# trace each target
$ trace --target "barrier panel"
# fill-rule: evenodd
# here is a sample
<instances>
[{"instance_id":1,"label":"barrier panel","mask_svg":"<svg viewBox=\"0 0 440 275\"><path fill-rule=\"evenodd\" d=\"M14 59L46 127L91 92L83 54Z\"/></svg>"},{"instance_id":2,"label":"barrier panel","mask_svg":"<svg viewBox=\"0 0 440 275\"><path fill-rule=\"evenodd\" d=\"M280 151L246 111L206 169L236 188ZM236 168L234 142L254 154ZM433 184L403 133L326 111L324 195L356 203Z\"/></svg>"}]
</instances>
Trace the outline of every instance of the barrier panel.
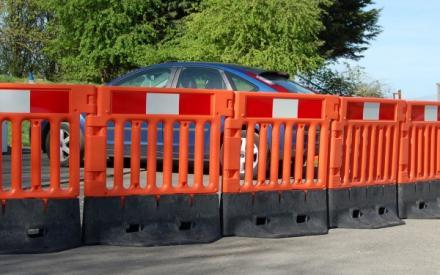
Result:
<instances>
[{"instance_id":1,"label":"barrier panel","mask_svg":"<svg viewBox=\"0 0 440 275\"><path fill-rule=\"evenodd\" d=\"M10 156L0 155L0 199L2 208L0 214L0 253L7 253L50 252L75 247L81 245L80 210L79 206L80 156L80 113L95 113L95 88L91 86L67 85L42 85L8 84L1 83L0 88L0 125L7 121L11 125L12 141L10 160L7 164L2 159ZM70 131L69 184L65 185L60 183L60 125L64 122L69 124ZM42 156L41 152L42 142L43 120L48 122L50 154L50 182L48 186L42 185ZM29 121L30 129L30 179L23 181L23 162L29 157L23 153L22 134L22 125L24 121ZM6 167L10 169L10 177L5 171Z\"/></svg>"},{"instance_id":2,"label":"barrier panel","mask_svg":"<svg viewBox=\"0 0 440 275\"><path fill-rule=\"evenodd\" d=\"M233 92L189 89L136 88L118 87L98 87L98 111L96 116L89 116L86 123L85 188L85 197L83 231L85 244L141 245L143 246L209 242L220 238L219 193L220 148L222 131L222 116L232 116ZM113 185L107 181L107 145L114 141L113 152ZM124 156L130 156L130 177L124 177ZM141 177L140 159L146 159L146 178ZM205 161L209 162L209 176L207 180L203 173ZM173 168L178 161L178 177L173 177ZM158 159L163 163L162 174L158 173ZM189 172L191 163L194 167L194 174L191 180Z\"/></svg>"},{"instance_id":3,"label":"barrier panel","mask_svg":"<svg viewBox=\"0 0 440 275\"><path fill-rule=\"evenodd\" d=\"M397 217L397 195L396 185L397 179L400 123L404 120L404 102L384 99L364 98L339 98L341 103L339 120L332 123L332 129L330 153L328 201L329 199L329 221L330 227L367 228L377 228L402 224L403 222Z\"/></svg>"},{"instance_id":4,"label":"barrier panel","mask_svg":"<svg viewBox=\"0 0 440 275\"><path fill-rule=\"evenodd\" d=\"M281 237L318 234L324 234L328 232L326 191L330 125L330 121L337 118L338 110L338 98L332 96L293 94L235 92L234 118L227 118L225 122L222 202L223 220L223 235L230 235L264 237Z\"/></svg>"},{"instance_id":5,"label":"barrier panel","mask_svg":"<svg viewBox=\"0 0 440 275\"><path fill-rule=\"evenodd\" d=\"M402 126L400 137L400 152L398 182L398 198L399 216L402 218L440 218L440 119L439 109L440 103L436 102L427 102L407 101L406 121Z\"/></svg>"}]
</instances>

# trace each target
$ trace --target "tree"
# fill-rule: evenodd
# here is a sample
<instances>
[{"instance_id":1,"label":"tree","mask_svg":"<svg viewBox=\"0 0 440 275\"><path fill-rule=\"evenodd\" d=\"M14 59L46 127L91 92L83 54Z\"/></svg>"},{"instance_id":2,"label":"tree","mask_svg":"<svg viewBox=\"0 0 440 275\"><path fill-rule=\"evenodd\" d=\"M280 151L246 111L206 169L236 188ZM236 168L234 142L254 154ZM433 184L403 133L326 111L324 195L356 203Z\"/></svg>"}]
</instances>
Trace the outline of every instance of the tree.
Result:
<instances>
[{"instance_id":1,"label":"tree","mask_svg":"<svg viewBox=\"0 0 440 275\"><path fill-rule=\"evenodd\" d=\"M321 55L328 59L346 58L353 59L358 59L362 57L361 53L367 49L369 42L373 39L382 31L378 24L378 20L380 13L380 9L375 8L367 9L368 6L374 4L373 0L332 0L332 5L321 5L325 11L322 15L322 21L325 27L319 34L319 38L324 42L320 48Z\"/></svg>"},{"instance_id":2,"label":"tree","mask_svg":"<svg viewBox=\"0 0 440 275\"><path fill-rule=\"evenodd\" d=\"M295 74L299 71L308 71L318 67L325 61L318 53L318 49L321 44L318 38L318 34L323 28L320 18L321 14L320 6L327 2L322 0L245 0L241 1L231 0L204 0L200 5L197 12L190 14L179 31L179 35L163 45L161 54L176 59L226 62L286 71Z\"/></svg>"},{"instance_id":3,"label":"tree","mask_svg":"<svg viewBox=\"0 0 440 275\"><path fill-rule=\"evenodd\" d=\"M48 39L48 34L46 30L47 23L51 15L42 9L39 0L0 0L0 64L2 73L18 77L22 77L26 76L28 72L34 72L43 75L51 74L55 68L54 63L50 61L44 53L43 49Z\"/></svg>"},{"instance_id":4,"label":"tree","mask_svg":"<svg viewBox=\"0 0 440 275\"><path fill-rule=\"evenodd\" d=\"M156 61L153 53L158 43L163 40L179 19L187 14L186 10L192 6L192 1L131 0L66 0L61 2L57 0L46 0L46 8L54 13L54 17L50 24L50 29L53 36L46 49L50 56L60 63L63 77L82 81L101 82L107 81L118 75L139 65L138 56L145 55L141 62L152 63Z\"/></svg>"},{"instance_id":5,"label":"tree","mask_svg":"<svg viewBox=\"0 0 440 275\"><path fill-rule=\"evenodd\" d=\"M381 98L386 96L391 92L388 86L378 80L370 80L362 67L357 66L353 67L348 64L345 64L345 70L339 71L333 68L327 64L327 65L318 70L300 77L299 76L299 81L304 85L322 94L332 94L342 96L376 97L380 97Z\"/></svg>"}]
</instances>

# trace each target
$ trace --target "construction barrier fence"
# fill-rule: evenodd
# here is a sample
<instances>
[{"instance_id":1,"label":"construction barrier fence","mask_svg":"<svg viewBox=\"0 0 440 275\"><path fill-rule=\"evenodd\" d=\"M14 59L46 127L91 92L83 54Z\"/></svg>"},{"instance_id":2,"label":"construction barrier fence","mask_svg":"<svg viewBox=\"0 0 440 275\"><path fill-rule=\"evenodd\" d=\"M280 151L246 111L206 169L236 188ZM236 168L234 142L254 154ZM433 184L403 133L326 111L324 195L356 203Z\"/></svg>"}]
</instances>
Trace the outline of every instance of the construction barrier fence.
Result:
<instances>
[{"instance_id":1,"label":"construction barrier fence","mask_svg":"<svg viewBox=\"0 0 440 275\"><path fill-rule=\"evenodd\" d=\"M78 197L79 193L80 169L80 113L95 113L95 86L47 85L0 84L0 125L8 122L11 128L11 153L8 165L11 172L7 174L3 165L5 156L0 155L0 199L1 203L0 224L0 253L33 252L50 252L75 247L81 244L80 210ZM60 128L63 123L68 123L70 131L69 184L60 184ZM48 131L48 143L51 157L50 162L50 182L46 185L42 185L42 131ZM22 136L22 124L26 121L30 126L30 139L29 143L30 157L30 168L28 178L24 177L24 166Z\"/></svg>"},{"instance_id":2,"label":"construction barrier fence","mask_svg":"<svg viewBox=\"0 0 440 275\"><path fill-rule=\"evenodd\" d=\"M223 235L230 235L264 237L282 237L326 233L328 229L327 224L327 212L326 189L327 184L328 140L331 119L337 118L338 97L328 96L315 96L296 94L256 93L236 92L235 96L234 117L228 118L225 123L222 201L223 221Z\"/></svg>"},{"instance_id":3,"label":"construction barrier fence","mask_svg":"<svg viewBox=\"0 0 440 275\"><path fill-rule=\"evenodd\" d=\"M377 228L402 224L397 215L397 191L396 187L398 168L398 159L400 128L401 124L404 120L404 102L396 100L365 98L340 98L339 120L332 122L328 189L329 227L368 228Z\"/></svg>"},{"instance_id":4,"label":"construction barrier fence","mask_svg":"<svg viewBox=\"0 0 440 275\"><path fill-rule=\"evenodd\" d=\"M192 89L170 89L106 87L98 87L97 114L88 116L86 123L86 151L85 162L86 176L84 215L84 240L86 244L147 245L161 245L206 242L213 241L221 237L218 194L219 190L220 155L223 117L232 115L233 92L224 91L203 91ZM113 185L107 181L107 147L108 143L113 143ZM129 185L124 185L124 156L130 157ZM145 167L147 175L145 179L140 178L140 158L146 159ZM163 165L161 177L157 177L157 165L159 158ZM188 171L190 163L193 167L194 173L190 181ZM207 169L210 177L204 177L204 164L208 162ZM126 151L127 140L130 140L130 150ZM173 178L173 170L179 174Z\"/></svg>"},{"instance_id":5,"label":"construction barrier fence","mask_svg":"<svg viewBox=\"0 0 440 275\"><path fill-rule=\"evenodd\" d=\"M399 169L398 180L398 200L399 216L402 218L440 218L440 114L439 110L440 103L434 102L426 102L406 101L406 119L402 127L400 135Z\"/></svg>"},{"instance_id":6,"label":"construction barrier fence","mask_svg":"<svg viewBox=\"0 0 440 275\"><path fill-rule=\"evenodd\" d=\"M354 98L286 93L263 93L214 90L66 85L0 84L0 143L9 145L9 152L0 154L0 253L51 252L86 244L103 244L145 246L211 242L223 236L278 237L324 234L332 227L378 228L403 224L401 218L440 218L440 103L368 98ZM85 195L82 226L80 219L80 193ZM22 131L27 124L28 134ZM30 137L25 143L24 134Z\"/></svg>"}]
</instances>

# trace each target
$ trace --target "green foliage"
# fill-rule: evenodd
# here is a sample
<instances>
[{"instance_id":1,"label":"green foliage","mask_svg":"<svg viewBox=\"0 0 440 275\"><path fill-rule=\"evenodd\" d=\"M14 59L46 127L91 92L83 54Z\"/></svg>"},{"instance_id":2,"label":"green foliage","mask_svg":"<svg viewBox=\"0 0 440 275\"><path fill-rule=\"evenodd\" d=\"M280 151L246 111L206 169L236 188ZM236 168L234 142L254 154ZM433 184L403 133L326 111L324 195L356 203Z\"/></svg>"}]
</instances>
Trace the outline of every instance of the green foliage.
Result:
<instances>
[{"instance_id":1,"label":"green foliage","mask_svg":"<svg viewBox=\"0 0 440 275\"><path fill-rule=\"evenodd\" d=\"M163 45L159 54L170 59L210 61L226 62L286 71L294 74L300 71L308 71L319 67L325 60L316 52L321 44L318 38L318 34L323 28L320 18L321 14L320 6L328 1L318 0L246 0L242 1L230 0L206 0L201 3L199 11L191 14L185 21L184 26L179 30L178 35Z\"/></svg>"},{"instance_id":2,"label":"green foliage","mask_svg":"<svg viewBox=\"0 0 440 275\"><path fill-rule=\"evenodd\" d=\"M142 53L148 56L148 52L155 51L156 44L164 39L170 28L173 28L175 21L186 14L186 10L190 7L190 2L150 0L66 0L61 3L57 0L47 0L46 9L53 11L54 17L50 24L50 30L53 34L53 38L46 51L60 63L62 72L64 77L85 81L102 82L107 81L118 75L139 65L137 58ZM144 59L151 63L155 62L154 56L150 54L150 58Z\"/></svg>"},{"instance_id":3,"label":"green foliage","mask_svg":"<svg viewBox=\"0 0 440 275\"><path fill-rule=\"evenodd\" d=\"M26 120L22 122L21 132L22 134L21 138L23 147L29 147L30 145L30 122L27 120ZM4 124L6 124L7 138L7 143L10 147L12 143L12 126L11 122L7 121L3 121L0 125L1 128Z\"/></svg>"},{"instance_id":4,"label":"green foliage","mask_svg":"<svg viewBox=\"0 0 440 275\"><path fill-rule=\"evenodd\" d=\"M168 60L189 60L226 62L286 71L292 74L312 71L322 67L325 61L343 57L356 59L380 31L377 22L380 10L367 8L373 4L371 0L181 0L0 0L0 73L24 79L29 71L40 77L54 81L103 83L134 68Z\"/></svg>"},{"instance_id":5,"label":"green foliage","mask_svg":"<svg viewBox=\"0 0 440 275\"><path fill-rule=\"evenodd\" d=\"M320 32L319 38L324 42L320 49L321 55L328 59L334 59L342 57L352 59L359 59L363 51L367 49L369 42L373 39L382 31L378 24L378 20L380 13L380 9L375 8L367 9L370 5L374 4L373 0L332 0L332 5L322 6L325 11L322 16L322 21L326 28Z\"/></svg>"},{"instance_id":6,"label":"green foliage","mask_svg":"<svg viewBox=\"0 0 440 275\"><path fill-rule=\"evenodd\" d=\"M17 77L22 77L26 76L28 72L35 72L41 75L51 75L55 69L54 63L50 61L42 51L45 46L48 39L48 34L46 31L46 26L50 16L48 13L43 10L40 4L42 0L0 0L0 73L7 74Z\"/></svg>"},{"instance_id":7,"label":"green foliage","mask_svg":"<svg viewBox=\"0 0 440 275\"><path fill-rule=\"evenodd\" d=\"M363 68L358 66L353 67L348 64L345 64L345 70L339 71L330 67L330 65L323 67L318 70L301 77L300 81L302 84L323 94L331 94L343 96L375 97L379 97L381 98L387 96L390 92L389 87L385 84L377 80L370 81Z\"/></svg>"},{"instance_id":8,"label":"green foliage","mask_svg":"<svg viewBox=\"0 0 440 275\"><path fill-rule=\"evenodd\" d=\"M20 78L9 75L0 75L0 83L13 83L20 82L24 82L27 80L24 78Z\"/></svg>"}]
</instances>

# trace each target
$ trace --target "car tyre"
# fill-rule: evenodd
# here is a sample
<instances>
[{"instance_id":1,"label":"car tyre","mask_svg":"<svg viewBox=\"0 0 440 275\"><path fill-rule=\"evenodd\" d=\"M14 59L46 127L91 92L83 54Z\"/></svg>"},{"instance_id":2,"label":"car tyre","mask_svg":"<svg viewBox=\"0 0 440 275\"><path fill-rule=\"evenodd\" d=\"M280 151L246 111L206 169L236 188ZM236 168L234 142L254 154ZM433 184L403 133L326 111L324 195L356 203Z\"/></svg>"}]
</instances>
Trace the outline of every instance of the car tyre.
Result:
<instances>
[{"instance_id":1,"label":"car tyre","mask_svg":"<svg viewBox=\"0 0 440 275\"><path fill-rule=\"evenodd\" d=\"M70 131L69 124L65 122L63 122L60 126L60 166L63 167L69 167L70 151L69 147L70 143ZM50 131L46 134L45 143L45 150L48 157L50 160ZM81 130L80 133L80 158L82 162L84 156L83 152L84 146L84 136Z\"/></svg>"},{"instance_id":2,"label":"car tyre","mask_svg":"<svg viewBox=\"0 0 440 275\"><path fill-rule=\"evenodd\" d=\"M247 131L242 129L241 133L241 137L240 158L240 179L244 179L245 177L245 152L247 141L246 143L247 135ZM253 176L254 180L257 176L258 172L259 148L259 142L260 142L258 133L254 133L254 147L253 145L254 151L253 172ZM221 158L220 160L221 166L222 168L223 166L223 157L224 147L222 142L220 154Z\"/></svg>"}]
</instances>

